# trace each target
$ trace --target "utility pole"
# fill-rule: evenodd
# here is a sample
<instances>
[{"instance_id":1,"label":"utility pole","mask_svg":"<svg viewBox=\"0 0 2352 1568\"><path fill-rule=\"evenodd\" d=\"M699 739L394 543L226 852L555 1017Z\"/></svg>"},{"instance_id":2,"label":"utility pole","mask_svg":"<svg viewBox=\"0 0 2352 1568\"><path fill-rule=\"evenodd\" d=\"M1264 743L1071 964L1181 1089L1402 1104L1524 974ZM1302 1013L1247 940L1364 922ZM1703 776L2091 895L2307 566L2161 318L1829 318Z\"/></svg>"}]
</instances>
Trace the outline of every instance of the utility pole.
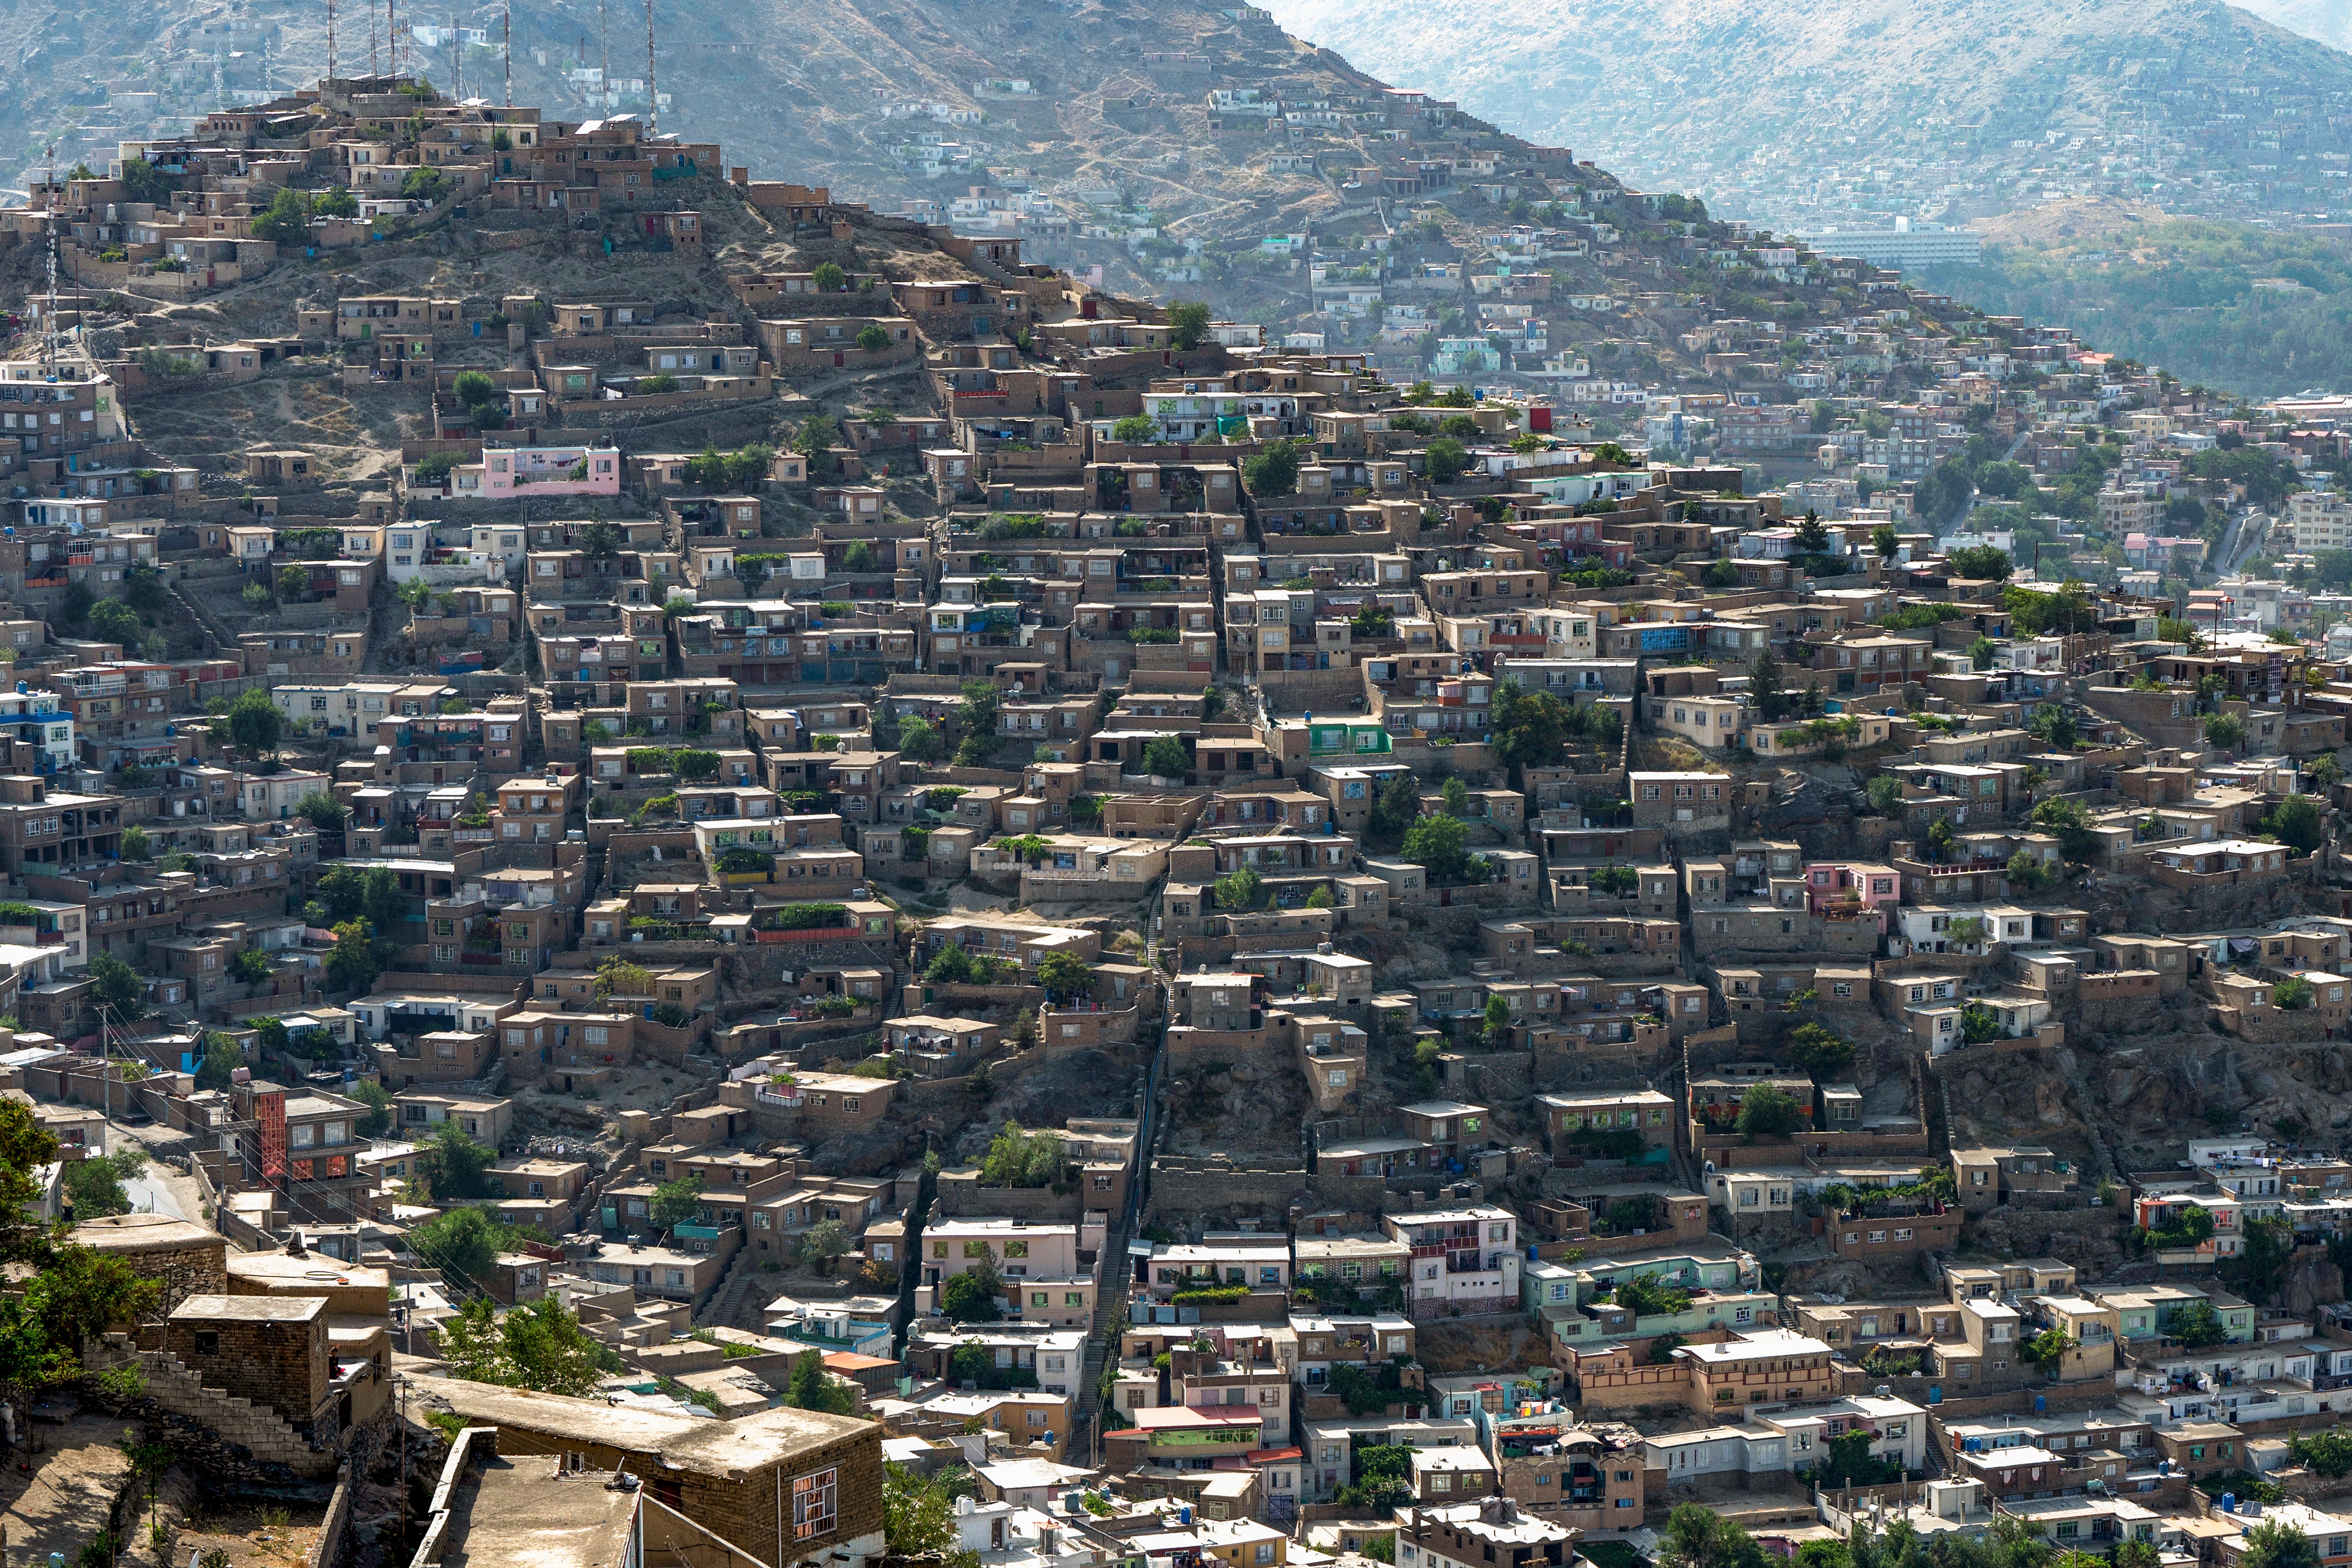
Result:
<instances>
[{"instance_id":1,"label":"utility pole","mask_svg":"<svg viewBox=\"0 0 2352 1568\"><path fill-rule=\"evenodd\" d=\"M504 70L504 83L502 92L502 107L512 107L511 82L511 51L512 47L511 12L511 0L507 0L503 12L503 28L502 49Z\"/></svg>"},{"instance_id":2,"label":"utility pole","mask_svg":"<svg viewBox=\"0 0 2352 1568\"><path fill-rule=\"evenodd\" d=\"M326 78L330 81L334 80L336 68L335 0L327 0L326 14L327 24L326 41L327 64L326 68Z\"/></svg>"},{"instance_id":3,"label":"utility pole","mask_svg":"<svg viewBox=\"0 0 2352 1568\"><path fill-rule=\"evenodd\" d=\"M656 80L655 67L655 30L654 0L646 0L646 22L647 78L649 125L653 133L658 135L658 110Z\"/></svg>"}]
</instances>

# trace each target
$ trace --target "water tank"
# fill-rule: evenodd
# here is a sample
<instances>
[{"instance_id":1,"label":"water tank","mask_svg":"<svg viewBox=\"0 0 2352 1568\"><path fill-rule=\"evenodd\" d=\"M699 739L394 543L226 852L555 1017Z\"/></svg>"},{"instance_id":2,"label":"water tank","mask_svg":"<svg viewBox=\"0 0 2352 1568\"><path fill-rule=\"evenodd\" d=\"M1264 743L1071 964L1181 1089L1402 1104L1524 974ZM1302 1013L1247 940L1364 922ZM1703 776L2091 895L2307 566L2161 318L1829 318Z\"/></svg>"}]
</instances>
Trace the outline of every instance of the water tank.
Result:
<instances>
[{"instance_id":1,"label":"water tank","mask_svg":"<svg viewBox=\"0 0 2352 1568\"><path fill-rule=\"evenodd\" d=\"M1179 1524L1189 1527L1192 1522L1193 1509L1190 1503L1180 1505L1178 1511Z\"/></svg>"},{"instance_id":2,"label":"water tank","mask_svg":"<svg viewBox=\"0 0 2352 1568\"><path fill-rule=\"evenodd\" d=\"M2221 1500L2222 1511L2226 1513L2234 1514L2237 1511L2237 1500L2234 1492L2225 1492Z\"/></svg>"},{"instance_id":3,"label":"water tank","mask_svg":"<svg viewBox=\"0 0 2352 1568\"><path fill-rule=\"evenodd\" d=\"M2046 1413L2046 1397L2037 1394L2034 1397L2034 1410L2037 1415Z\"/></svg>"}]
</instances>

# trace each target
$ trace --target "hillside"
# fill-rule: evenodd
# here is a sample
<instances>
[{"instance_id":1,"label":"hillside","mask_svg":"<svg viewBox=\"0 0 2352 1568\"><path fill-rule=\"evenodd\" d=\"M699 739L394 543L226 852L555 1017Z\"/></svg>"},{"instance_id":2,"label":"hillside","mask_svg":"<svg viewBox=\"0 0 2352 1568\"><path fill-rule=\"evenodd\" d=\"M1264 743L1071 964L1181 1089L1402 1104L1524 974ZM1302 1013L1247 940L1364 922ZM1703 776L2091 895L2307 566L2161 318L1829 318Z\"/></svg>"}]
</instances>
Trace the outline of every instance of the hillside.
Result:
<instances>
[{"instance_id":1,"label":"hillside","mask_svg":"<svg viewBox=\"0 0 2352 1568\"><path fill-rule=\"evenodd\" d=\"M2352 254L2341 241L2229 223L2177 219L2106 204L2044 208L1989 225L1986 260L1980 267L1929 268L1920 281L1966 298L1987 310L2074 328L2088 340L2202 382L2257 398L2352 382Z\"/></svg>"},{"instance_id":2,"label":"hillside","mask_svg":"<svg viewBox=\"0 0 2352 1568\"><path fill-rule=\"evenodd\" d=\"M2020 0L1960 0L1929 8L1891 0L1803 0L1763 8L1735 0L1502 0L1499 5L1445 0L1402 10L1360 0L1277 0L1276 19L1294 32L1346 53L1360 67L1446 97L1523 136L1565 142L1641 186L1701 193L1718 213L1797 227L1956 205L1962 216L2069 194L2153 195L2174 211L2209 215L2301 214L2343 203L2347 131L2326 113L2330 96L2352 89L2352 57L2214 0L2081 0L2046 6Z\"/></svg>"}]
</instances>

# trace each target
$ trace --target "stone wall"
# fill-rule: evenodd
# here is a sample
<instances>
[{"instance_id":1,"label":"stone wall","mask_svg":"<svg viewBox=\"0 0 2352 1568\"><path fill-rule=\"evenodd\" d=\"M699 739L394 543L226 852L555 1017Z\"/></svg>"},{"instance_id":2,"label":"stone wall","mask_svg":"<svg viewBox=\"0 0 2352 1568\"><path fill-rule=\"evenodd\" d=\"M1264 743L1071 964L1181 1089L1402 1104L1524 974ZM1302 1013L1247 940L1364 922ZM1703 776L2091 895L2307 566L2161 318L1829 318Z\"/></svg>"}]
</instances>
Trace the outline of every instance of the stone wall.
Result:
<instances>
[{"instance_id":1,"label":"stone wall","mask_svg":"<svg viewBox=\"0 0 2352 1568\"><path fill-rule=\"evenodd\" d=\"M125 1262L142 1277L160 1281L164 1288L159 1310L166 1314L192 1295L221 1295L228 1292L226 1267L226 1238L191 1223L152 1214L128 1214L88 1221L77 1227L73 1239Z\"/></svg>"},{"instance_id":2,"label":"stone wall","mask_svg":"<svg viewBox=\"0 0 2352 1568\"><path fill-rule=\"evenodd\" d=\"M338 1463L332 1451L314 1451L307 1439L268 1409L242 1397L204 1386L202 1376L163 1351L138 1351L124 1333L109 1333L84 1351L84 1394L112 1412L136 1416L159 1431L182 1459L208 1474L254 1485L278 1486L325 1480ZM139 1372L144 1385L127 1400L95 1375L129 1368Z\"/></svg>"},{"instance_id":3,"label":"stone wall","mask_svg":"<svg viewBox=\"0 0 2352 1568\"><path fill-rule=\"evenodd\" d=\"M216 1387L259 1408L269 1408L295 1427L307 1427L331 1393L325 1312L322 1302L308 1320L261 1317L176 1318L167 1325L166 1347L176 1361L199 1375L207 1389Z\"/></svg>"}]
</instances>

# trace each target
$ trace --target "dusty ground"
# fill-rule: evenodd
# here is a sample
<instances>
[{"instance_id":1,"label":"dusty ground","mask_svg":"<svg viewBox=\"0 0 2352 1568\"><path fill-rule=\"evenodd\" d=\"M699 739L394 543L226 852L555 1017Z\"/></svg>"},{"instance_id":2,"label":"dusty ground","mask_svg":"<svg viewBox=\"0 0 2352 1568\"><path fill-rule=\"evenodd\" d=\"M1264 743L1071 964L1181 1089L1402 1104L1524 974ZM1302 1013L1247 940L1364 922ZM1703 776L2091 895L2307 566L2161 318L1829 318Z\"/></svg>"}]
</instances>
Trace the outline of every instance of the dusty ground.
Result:
<instances>
[{"instance_id":1,"label":"dusty ground","mask_svg":"<svg viewBox=\"0 0 2352 1568\"><path fill-rule=\"evenodd\" d=\"M301 1568L323 1522L323 1510L314 1506L273 1504L264 1507L224 1500L219 1512L198 1512L180 1530L174 1543L173 1557L184 1562L192 1555L217 1547L226 1551L234 1568Z\"/></svg>"},{"instance_id":2,"label":"dusty ground","mask_svg":"<svg viewBox=\"0 0 2352 1568\"><path fill-rule=\"evenodd\" d=\"M12 1562L45 1563L51 1552L64 1552L67 1562L75 1562L82 1546L105 1531L116 1500L128 1484L131 1465L116 1442L127 1429L121 1419L83 1413L63 1427L27 1422L18 1414L19 1437L30 1431L47 1451L28 1457L23 1447L5 1451L6 1469L0 1472L0 1521Z\"/></svg>"},{"instance_id":3,"label":"dusty ground","mask_svg":"<svg viewBox=\"0 0 2352 1568\"><path fill-rule=\"evenodd\" d=\"M1988 243L2018 245L2075 243L2117 237L2128 238L2132 232L2165 221L2168 214L2156 204L2130 202L2106 197L2084 197L2039 205L1972 220L1968 226L1984 236Z\"/></svg>"}]
</instances>

